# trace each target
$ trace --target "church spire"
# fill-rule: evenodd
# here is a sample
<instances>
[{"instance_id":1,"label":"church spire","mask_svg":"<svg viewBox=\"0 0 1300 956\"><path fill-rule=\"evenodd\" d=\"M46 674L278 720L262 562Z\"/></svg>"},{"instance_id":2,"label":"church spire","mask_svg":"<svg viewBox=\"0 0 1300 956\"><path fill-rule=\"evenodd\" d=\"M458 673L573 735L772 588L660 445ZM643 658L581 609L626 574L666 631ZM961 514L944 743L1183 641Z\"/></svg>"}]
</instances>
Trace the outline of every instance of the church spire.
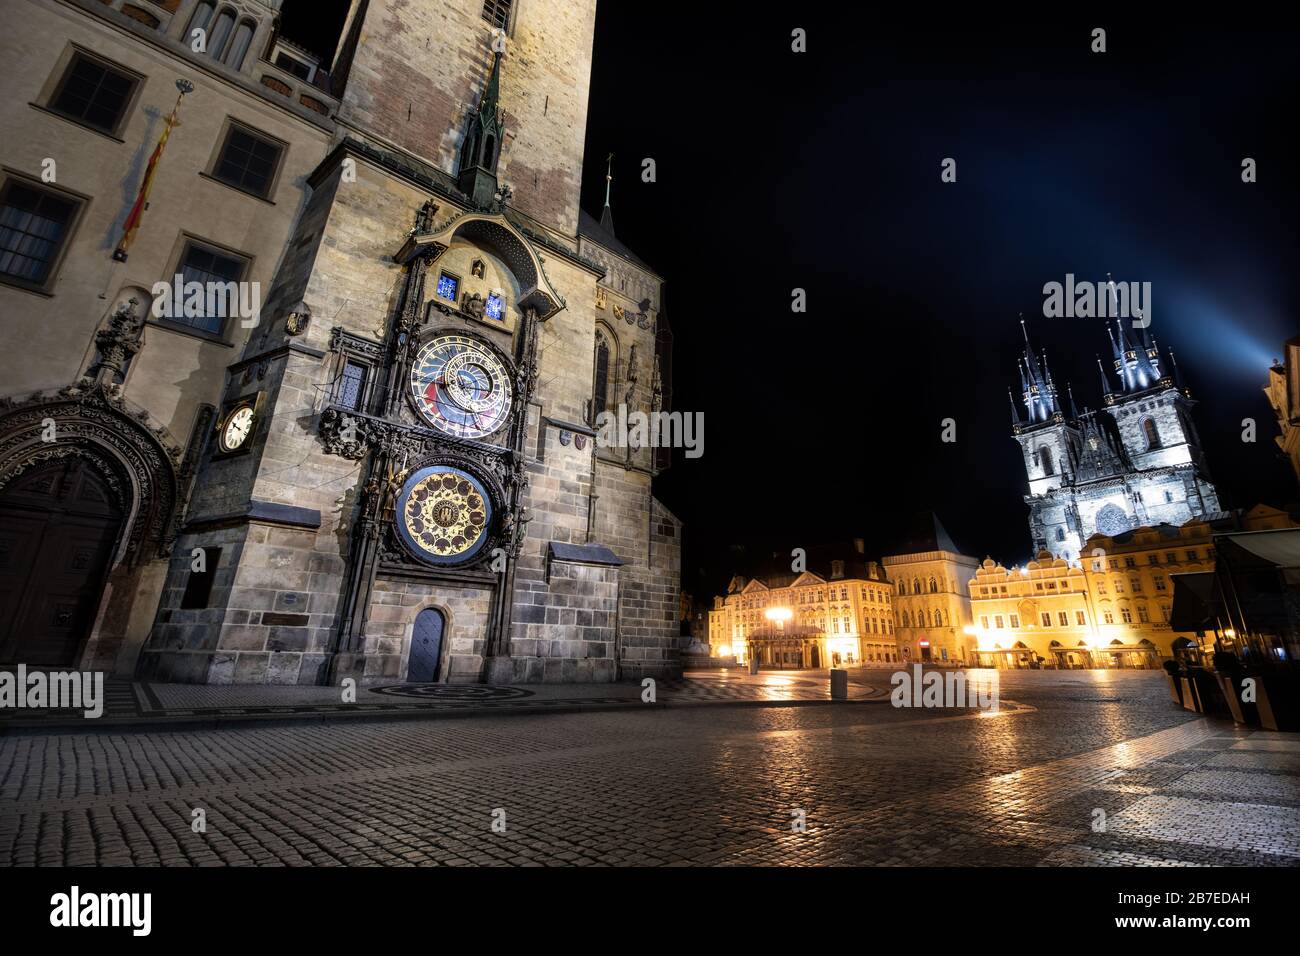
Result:
<instances>
[{"instance_id":1,"label":"church spire","mask_svg":"<svg viewBox=\"0 0 1300 956\"><path fill-rule=\"evenodd\" d=\"M1011 406L1011 411L1013 430L1017 432L1023 425L1015 400L1014 395L1010 389L1008 389L1008 396ZM1022 383L1023 381L1023 371L1022 373Z\"/></svg>"},{"instance_id":2,"label":"church spire","mask_svg":"<svg viewBox=\"0 0 1300 956\"><path fill-rule=\"evenodd\" d=\"M601 227L613 237L615 234L612 214L611 201L612 177L612 162L613 154L609 153L607 160L606 191L605 202L600 222Z\"/></svg>"},{"instance_id":3,"label":"church spire","mask_svg":"<svg viewBox=\"0 0 1300 956\"><path fill-rule=\"evenodd\" d=\"M472 110L461 153L457 185L479 208L488 208L496 203L499 190L497 176L500 149L505 133L504 116L500 108L500 84L502 52L498 49L494 54L491 69L477 106Z\"/></svg>"},{"instance_id":4,"label":"church spire","mask_svg":"<svg viewBox=\"0 0 1300 956\"><path fill-rule=\"evenodd\" d=\"M1078 420L1080 416L1073 396L1072 387L1072 383L1067 383L1067 391L1070 415L1073 420Z\"/></svg>"}]
</instances>

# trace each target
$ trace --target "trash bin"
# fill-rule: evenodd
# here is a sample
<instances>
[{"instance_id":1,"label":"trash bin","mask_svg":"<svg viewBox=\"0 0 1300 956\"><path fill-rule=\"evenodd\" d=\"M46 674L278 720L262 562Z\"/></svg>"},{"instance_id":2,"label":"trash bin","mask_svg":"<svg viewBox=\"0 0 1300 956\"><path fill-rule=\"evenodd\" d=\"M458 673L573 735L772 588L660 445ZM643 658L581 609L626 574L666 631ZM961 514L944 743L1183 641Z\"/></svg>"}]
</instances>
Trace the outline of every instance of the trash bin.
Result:
<instances>
[{"instance_id":1,"label":"trash bin","mask_svg":"<svg viewBox=\"0 0 1300 956\"><path fill-rule=\"evenodd\" d=\"M846 700L848 697L848 670L840 668L832 668L830 671L830 684L831 698L834 700Z\"/></svg>"}]
</instances>

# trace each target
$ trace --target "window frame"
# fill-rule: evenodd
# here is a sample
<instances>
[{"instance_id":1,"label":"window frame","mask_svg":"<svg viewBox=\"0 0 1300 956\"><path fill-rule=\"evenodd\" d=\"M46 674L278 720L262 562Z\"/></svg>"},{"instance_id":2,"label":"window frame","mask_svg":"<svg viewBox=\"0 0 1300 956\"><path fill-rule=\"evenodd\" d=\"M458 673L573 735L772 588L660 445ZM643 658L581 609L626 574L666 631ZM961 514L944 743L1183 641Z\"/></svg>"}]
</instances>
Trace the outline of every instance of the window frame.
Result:
<instances>
[{"instance_id":1,"label":"window frame","mask_svg":"<svg viewBox=\"0 0 1300 956\"><path fill-rule=\"evenodd\" d=\"M492 29L503 29L507 37L514 37L515 27L520 0L505 0L509 5L504 26L498 27L495 19L491 19L486 15L489 4L497 5L502 0L483 0L482 6L480 10L480 17L482 21L488 23Z\"/></svg>"},{"instance_id":2,"label":"window frame","mask_svg":"<svg viewBox=\"0 0 1300 956\"><path fill-rule=\"evenodd\" d=\"M86 130L122 143L122 133L133 114L147 78L142 74L76 43L71 43L60 58L38 102L33 104L41 110ZM130 82L130 89L124 99L122 109L111 129L105 129L56 107L55 103L64 91L78 58L84 59L120 75Z\"/></svg>"},{"instance_id":3,"label":"window frame","mask_svg":"<svg viewBox=\"0 0 1300 956\"><path fill-rule=\"evenodd\" d=\"M0 199L4 194L11 182L16 181L36 190L50 193L74 204L75 208L58 248L50 260L49 268L43 280L39 283L6 273L0 273L0 283L8 286L48 297L53 295L53 289L79 227L91 202L90 198L55 185L47 183L6 166L0 166Z\"/></svg>"},{"instance_id":4,"label":"window frame","mask_svg":"<svg viewBox=\"0 0 1300 956\"><path fill-rule=\"evenodd\" d=\"M189 232L181 232L170 260L171 268L158 280L173 285L177 274L182 274L188 248L195 245L206 248L213 253L242 260L244 267L241 277L236 282L249 282L256 262L256 257ZM216 332L169 317L156 317L149 309L147 322L176 332L227 346L233 345L230 333L232 320L239 318L234 315L224 317L220 331Z\"/></svg>"},{"instance_id":5,"label":"window frame","mask_svg":"<svg viewBox=\"0 0 1300 956\"><path fill-rule=\"evenodd\" d=\"M289 147L288 143L266 133L246 122L227 116L207 166L199 174L205 178L271 205L275 205L274 196L278 190ZM227 149L236 130L278 149L277 157L269 179L266 192L261 194L243 185L220 177L218 172Z\"/></svg>"}]
</instances>

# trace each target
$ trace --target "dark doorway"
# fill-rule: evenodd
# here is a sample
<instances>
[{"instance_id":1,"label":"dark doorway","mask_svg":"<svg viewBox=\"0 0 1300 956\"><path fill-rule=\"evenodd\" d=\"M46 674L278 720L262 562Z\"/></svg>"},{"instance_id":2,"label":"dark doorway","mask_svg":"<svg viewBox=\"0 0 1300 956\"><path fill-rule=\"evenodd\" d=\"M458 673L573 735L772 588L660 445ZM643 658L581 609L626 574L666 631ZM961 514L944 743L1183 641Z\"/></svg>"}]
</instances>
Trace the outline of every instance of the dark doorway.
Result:
<instances>
[{"instance_id":1,"label":"dark doorway","mask_svg":"<svg viewBox=\"0 0 1300 956\"><path fill-rule=\"evenodd\" d=\"M413 630L411 650L409 658L407 680L413 683L429 683L438 680L444 622L442 614L434 609L426 609L421 611L417 617Z\"/></svg>"},{"instance_id":2,"label":"dark doorway","mask_svg":"<svg viewBox=\"0 0 1300 956\"><path fill-rule=\"evenodd\" d=\"M820 653L818 645L814 644L811 649L811 665L812 669L820 669Z\"/></svg>"},{"instance_id":3,"label":"dark doorway","mask_svg":"<svg viewBox=\"0 0 1300 956\"><path fill-rule=\"evenodd\" d=\"M932 654L930 646L921 646L921 657L923 662L932 662Z\"/></svg>"},{"instance_id":4,"label":"dark doorway","mask_svg":"<svg viewBox=\"0 0 1300 956\"><path fill-rule=\"evenodd\" d=\"M20 476L0 493L0 662L45 666L74 666L79 649L91 630L104 579L122 521L122 513L104 479L81 458L69 457L43 466Z\"/></svg>"}]
</instances>

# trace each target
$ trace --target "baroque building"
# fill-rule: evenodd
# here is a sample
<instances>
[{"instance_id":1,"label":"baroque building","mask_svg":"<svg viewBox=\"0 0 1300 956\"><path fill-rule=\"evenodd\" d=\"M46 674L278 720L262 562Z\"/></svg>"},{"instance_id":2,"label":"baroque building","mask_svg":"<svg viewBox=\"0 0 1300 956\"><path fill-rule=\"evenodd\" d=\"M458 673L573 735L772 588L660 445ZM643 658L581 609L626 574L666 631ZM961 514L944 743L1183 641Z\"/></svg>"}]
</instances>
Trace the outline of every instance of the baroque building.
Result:
<instances>
[{"instance_id":1,"label":"baroque building","mask_svg":"<svg viewBox=\"0 0 1300 956\"><path fill-rule=\"evenodd\" d=\"M1283 344L1284 358L1270 366L1268 382L1263 390L1276 416L1279 433L1274 439L1280 453L1287 461L1299 484L1300 482L1300 337L1294 337Z\"/></svg>"},{"instance_id":2,"label":"baroque building","mask_svg":"<svg viewBox=\"0 0 1300 956\"><path fill-rule=\"evenodd\" d=\"M875 561L832 559L819 572L772 574L759 578L733 577L725 595L716 597L707 622L711 654L718 657L734 657L742 664L754 659L771 668L818 668L894 662L899 658L893 634L892 592L879 564Z\"/></svg>"},{"instance_id":3,"label":"baroque building","mask_svg":"<svg viewBox=\"0 0 1300 956\"><path fill-rule=\"evenodd\" d=\"M0 433L19 436L0 448L0 479L74 461L45 488L18 484L0 505L47 518L72 496L78 520L115 508L68 579L79 588L81 614L50 663L114 666L152 679L211 683L595 681L677 673L680 523L652 496L651 480L667 463L663 448L596 447L597 417L604 409L663 410L670 399L670 339L660 308L662 279L615 237L609 207L599 223L578 210L595 0L354 0L329 70L274 33L276 3L113 4L8 0L46 17L50 35L86 34L72 49L137 83L107 104L122 113L107 135L143 152L152 144L161 92L180 73L196 86L160 166L143 228L123 269L102 242L123 210L108 185L92 183L114 148L83 132L87 160L58 181L82 206L61 215L62 235L40 275L53 309L86 315L82 342L64 324L28 387L55 393L7 403ZM145 315L139 292L174 274L261 283L268 287L256 316L199 315L189 330ZM52 129L89 123L72 101L34 91L20 99L48 106ZM71 81L52 40L42 72L54 91ZM54 409L68 421L54 444L37 445L36 427ZM238 193L201 208L193 196L234 186ZM19 193L31 216L62 208ZM203 54L183 42L197 24L209 41ZM20 165L38 176L40 145Z\"/></svg>"},{"instance_id":4,"label":"baroque building","mask_svg":"<svg viewBox=\"0 0 1300 956\"><path fill-rule=\"evenodd\" d=\"M1025 330L1025 347L1019 363L1023 415L1012 397L1012 433L1020 444L1029 485L1030 529L1035 553L1046 550L1056 557L1078 560L1088 538L1095 534L1118 535L1141 526L1160 524L1180 525L1190 520L1212 518L1220 513L1219 497L1209 478L1203 451L1191 416L1194 400L1179 378L1172 353L1163 352L1145 329L1131 330L1118 320L1107 325L1112 357L1109 370L1099 362L1102 408L1079 411L1069 388L1064 399L1058 393L1045 353L1035 353Z\"/></svg>"},{"instance_id":5,"label":"baroque building","mask_svg":"<svg viewBox=\"0 0 1300 956\"><path fill-rule=\"evenodd\" d=\"M1165 524L1138 528L1112 536L1096 534L1086 542L1087 556L1080 565L1045 551L1024 566L1007 568L988 557L968 583L980 665L1003 668L1154 668L1186 649L1209 649L1202 635L1172 629L1172 611L1176 576L1214 570L1214 534L1235 531L1261 531L1295 527L1295 521L1284 511L1260 505L1242 514L1223 515L1211 521L1194 520L1179 526Z\"/></svg>"}]
</instances>

